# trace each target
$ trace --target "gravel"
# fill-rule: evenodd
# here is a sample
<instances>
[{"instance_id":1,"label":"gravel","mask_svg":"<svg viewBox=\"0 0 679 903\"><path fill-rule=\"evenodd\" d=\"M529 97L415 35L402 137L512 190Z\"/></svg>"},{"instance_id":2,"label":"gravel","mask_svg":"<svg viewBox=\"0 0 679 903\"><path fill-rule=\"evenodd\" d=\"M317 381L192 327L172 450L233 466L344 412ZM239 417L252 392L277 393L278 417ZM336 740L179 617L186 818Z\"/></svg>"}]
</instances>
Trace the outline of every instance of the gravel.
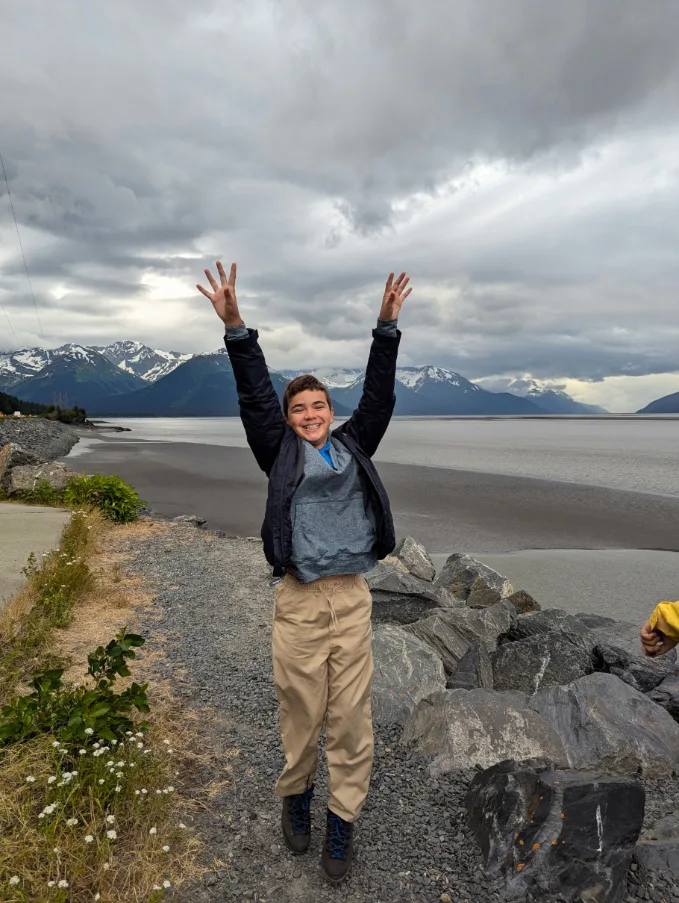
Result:
<instances>
[{"instance_id":1,"label":"gravel","mask_svg":"<svg viewBox=\"0 0 679 903\"><path fill-rule=\"evenodd\" d=\"M39 418L13 419L3 418L0 422L0 448L10 442L20 445L27 451L32 453L42 463L54 460L67 455L80 439L75 431L66 424Z\"/></svg>"},{"instance_id":2,"label":"gravel","mask_svg":"<svg viewBox=\"0 0 679 903\"><path fill-rule=\"evenodd\" d=\"M154 667L159 677L172 678L178 695L190 706L208 710L201 721L201 748L228 754L231 774L220 773L218 766L187 777L184 790L190 794L207 780L230 779L192 821L204 840L205 879L187 884L172 893L173 900L197 903L228 901L267 903L322 903L329 900L345 903L435 903L447 894L454 903L506 903L501 883L484 873L478 849L465 827L464 795L474 772L455 773L432 779L425 763L399 744L399 729L376 729L376 755L370 794L356 829L356 857L350 879L338 889L323 883L319 866L328 783L323 754L316 787L311 850L303 857L292 857L279 837L280 802L274 795L274 784L284 762L278 731L277 707L270 656L273 593L259 540L224 538L187 524L171 523L166 531L129 542L130 569L144 578L157 594L143 627L151 651L161 646L163 653ZM650 880L631 871L626 899L671 903L679 900L679 888L654 875ZM649 818L679 810L679 786L674 782L647 782ZM210 868L214 861L227 865Z\"/></svg>"}]
</instances>

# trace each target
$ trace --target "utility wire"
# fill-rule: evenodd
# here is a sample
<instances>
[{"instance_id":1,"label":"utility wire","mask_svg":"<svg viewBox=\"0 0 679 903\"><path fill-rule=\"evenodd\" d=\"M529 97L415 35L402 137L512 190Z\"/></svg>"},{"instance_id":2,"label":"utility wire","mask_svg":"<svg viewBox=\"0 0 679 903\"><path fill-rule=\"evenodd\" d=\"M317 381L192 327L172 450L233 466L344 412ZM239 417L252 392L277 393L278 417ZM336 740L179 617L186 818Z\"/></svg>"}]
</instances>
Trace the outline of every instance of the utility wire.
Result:
<instances>
[{"instance_id":1,"label":"utility wire","mask_svg":"<svg viewBox=\"0 0 679 903\"><path fill-rule=\"evenodd\" d=\"M23 260L29 286L41 335L44 342L45 338L36 299L32 284L24 251L10 189L2 155L0 154L0 165L4 178L19 244ZM12 331L17 339L16 333L12 326ZM7 314L6 315L9 323L9 318Z\"/></svg>"}]
</instances>

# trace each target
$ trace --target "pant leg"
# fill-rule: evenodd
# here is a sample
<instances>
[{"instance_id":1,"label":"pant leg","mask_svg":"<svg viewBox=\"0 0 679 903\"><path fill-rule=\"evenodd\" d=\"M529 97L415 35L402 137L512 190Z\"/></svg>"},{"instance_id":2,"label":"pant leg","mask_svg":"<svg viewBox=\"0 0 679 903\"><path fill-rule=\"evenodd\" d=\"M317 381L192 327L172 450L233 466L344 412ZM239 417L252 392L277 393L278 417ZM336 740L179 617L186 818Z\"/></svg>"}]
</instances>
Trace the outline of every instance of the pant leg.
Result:
<instances>
[{"instance_id":1,"label":"pant leg","mask_svg":"<svg viewBox=\"0 0 679 903\"><path fill-rule=\"evenodd\" d=\"M303 588L293 577L287 577L277 588L272 639L274 679L280 708L280 727L286 762L276 787L276 794L281 797L299 793L312 784L316 773L318 758L318 743L325 715L327 703L330 610L323 594Z\"/></svg>"},{"instance_id":2,"label":"pant leg","mask_svg":"<svg viewBox=\"0 0 679 903\"><path fill-rule=\"evenodd\" d=\"M336 632L330 632L330 657L328 663L328 695L326 725L326 747L329 775L329 808L347 821L353 821L358 817L368 792L373 758L374 745L371 714L371 692L373 671L371 614L372 600L366 581L360 576L344 578L343 585L338 586L332 601L336 617Z\"/></svg>"}]
</instances>

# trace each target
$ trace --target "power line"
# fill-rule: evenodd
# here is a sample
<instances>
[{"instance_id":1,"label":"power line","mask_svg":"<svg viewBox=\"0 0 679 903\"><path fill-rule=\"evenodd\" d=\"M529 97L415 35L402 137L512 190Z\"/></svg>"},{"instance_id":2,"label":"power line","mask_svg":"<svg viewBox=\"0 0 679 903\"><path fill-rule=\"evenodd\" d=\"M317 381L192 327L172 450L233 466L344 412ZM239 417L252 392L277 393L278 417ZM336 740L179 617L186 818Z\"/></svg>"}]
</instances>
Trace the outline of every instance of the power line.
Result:
<instances>
[{"instance_id":1,"label":"power line","mask_svg":"<svg viewBox=\"0 0 679 903\"><path fill-rule=\"evenodd\" d=\"M22 257L30 290L41 335L44 342L45 338L38 309L37 303L30 276L19 229L8 180L2 156L0 152L0 164L6 185L9 200ZM12 330L18 343L18 338L13 328ZM7 316L8 322L10 318Z\"/></svg>"}]
</instances>

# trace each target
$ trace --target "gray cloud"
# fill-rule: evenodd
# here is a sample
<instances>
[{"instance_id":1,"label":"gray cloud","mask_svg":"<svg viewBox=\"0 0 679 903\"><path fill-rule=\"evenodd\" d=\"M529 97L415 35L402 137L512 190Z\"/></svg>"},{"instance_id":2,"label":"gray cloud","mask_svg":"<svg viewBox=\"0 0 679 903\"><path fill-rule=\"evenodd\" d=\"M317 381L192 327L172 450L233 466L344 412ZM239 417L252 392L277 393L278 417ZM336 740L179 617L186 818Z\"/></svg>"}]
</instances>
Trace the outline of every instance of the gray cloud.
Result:
<instances>
[{"instance_id":1,"label":"gray cloud","mask_svg":"<svg viewBox=\"0 0 679 903\"><path fill-rule=\"evenodd\" d=\"M674 296L678 273L675 218L679 197L679 58L675 50L679 7L673 0L607 0L546 4L540 0L425 0L417 5L401 0L274 0L245 3L120 0L115 6L74 0L65 11L47 6L37 18L21 0L7 0L0 40L0 144L49 343L106 341L126 337L197 351L219 345L219 323L190 288L218 254L239 259L242 305L249 322L263 324L275 365L360 364L387 271L398 266L412 269L416 289L403 316L405 362L450 365L471 377L531 374L542 378L596 380L617 374L651 374L677 370L679 322ZM39 339L33 303L25 281L4 186L0 182L0 298L24 343ZM0 318L0 347L16 344Z\"/></svg>"}]
</instances>

